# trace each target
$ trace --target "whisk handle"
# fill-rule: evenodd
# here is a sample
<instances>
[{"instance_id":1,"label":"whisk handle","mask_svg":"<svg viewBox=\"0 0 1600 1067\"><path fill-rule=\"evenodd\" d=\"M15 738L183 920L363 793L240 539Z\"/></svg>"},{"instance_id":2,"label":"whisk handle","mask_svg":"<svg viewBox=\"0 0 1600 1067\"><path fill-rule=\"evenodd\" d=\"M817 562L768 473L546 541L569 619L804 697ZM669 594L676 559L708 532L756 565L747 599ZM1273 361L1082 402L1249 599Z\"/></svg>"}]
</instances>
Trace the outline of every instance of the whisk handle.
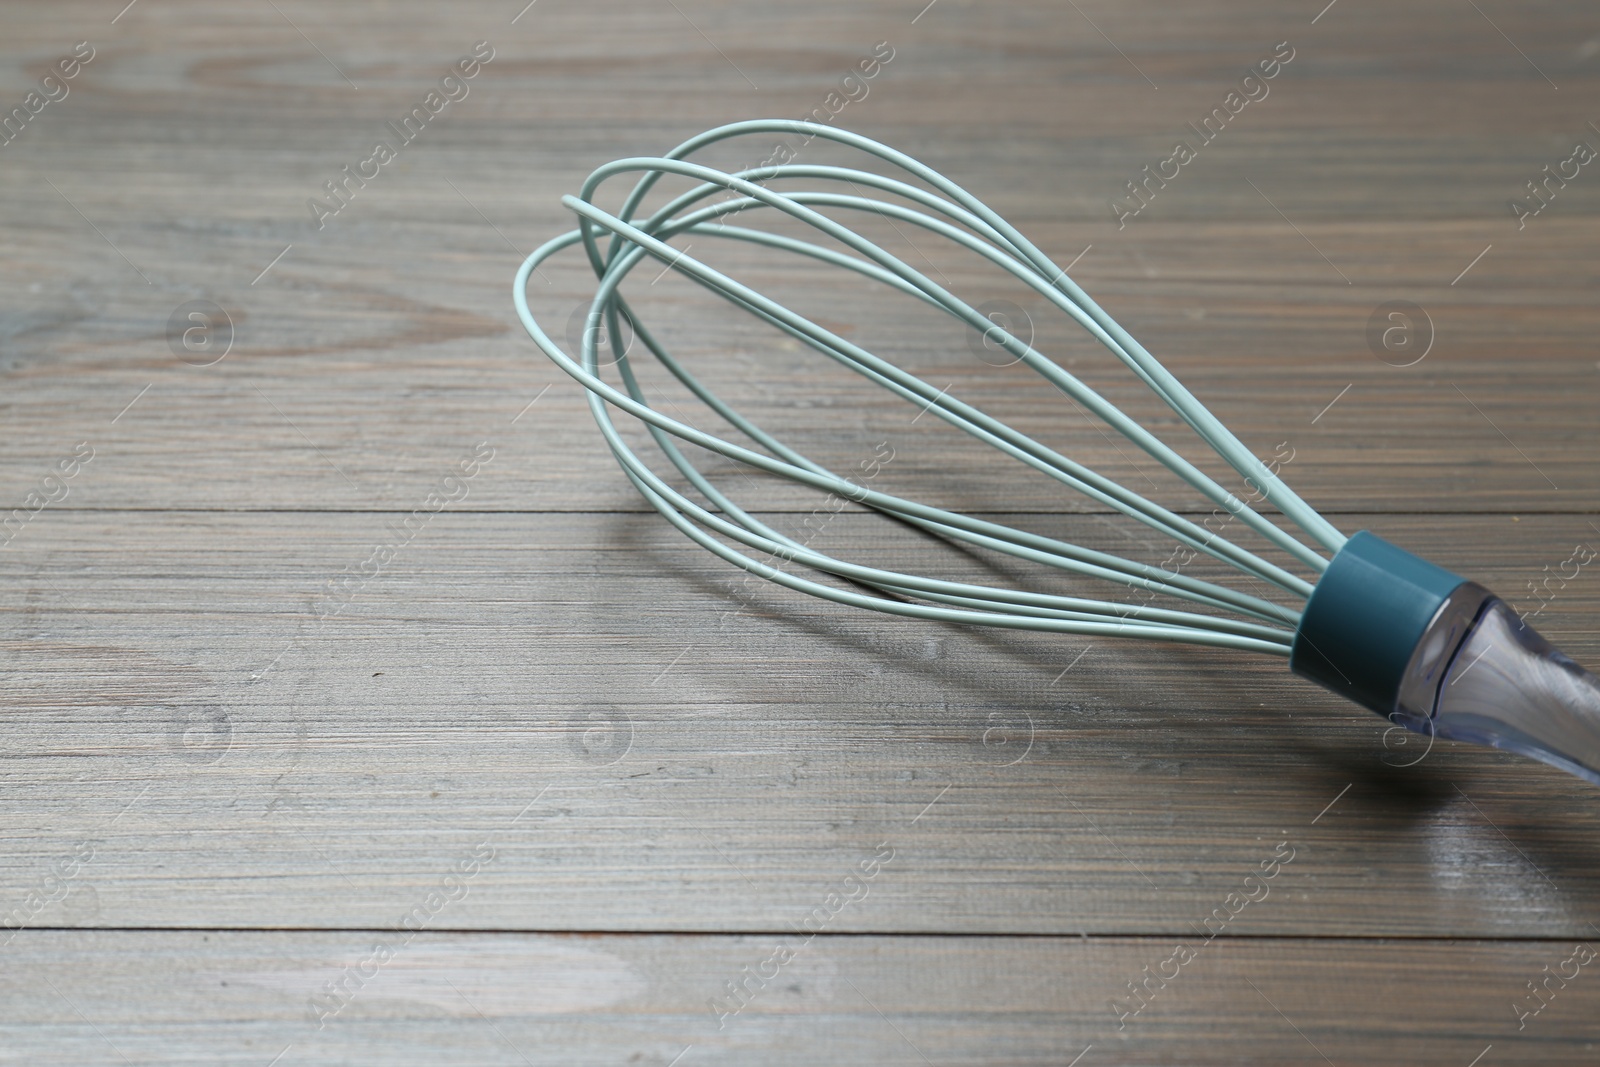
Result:
<instances>
[{"instance_id":1,"label":"whisk handle","mask_svg":"<svg viewBox=\"0 0 1600 1067\"><path fill-rule=\"evenodd\" d=\"M1290 669L1418 733L1491 746L1530 756L1600 785L1600 681L1544 639L1507 604L1488 590L1364 531L1355 535L1335 557L1309 599L1291 652Z\"/></svg>"},{"instance_id":2,"label":"whisk handle","mask_svg":"<svg viewBox=\"0 0 1600 1067\"><path fill-rule=\"evenodd\" d=\"M1421 674L1437 683L1437 673L1456 646L1437 647L1450 640L1459 642L1489 591L1363 530L1353 535L1334 557L1310 596L1292 644L1290 669L1386 717L1397 711L1407 679ZM1424 665L1412 663L1420 654L1429 661ZM1420 712L1431 713L1431 699Z\"/></svg>"},{"instance_id":3,"label":"whisk handle","mask_svg":"<svg viewBox=\"0 0 1600 1067\"><path fill-rule=\"evenodd\" d=\"M1496 747L1538 759L1600 785L1600 681L1546 640L1504 601L1493 597L1485 605L1453 657L1438 690L1430 725L1437 736Z\"/></svg>"}]
</instances>

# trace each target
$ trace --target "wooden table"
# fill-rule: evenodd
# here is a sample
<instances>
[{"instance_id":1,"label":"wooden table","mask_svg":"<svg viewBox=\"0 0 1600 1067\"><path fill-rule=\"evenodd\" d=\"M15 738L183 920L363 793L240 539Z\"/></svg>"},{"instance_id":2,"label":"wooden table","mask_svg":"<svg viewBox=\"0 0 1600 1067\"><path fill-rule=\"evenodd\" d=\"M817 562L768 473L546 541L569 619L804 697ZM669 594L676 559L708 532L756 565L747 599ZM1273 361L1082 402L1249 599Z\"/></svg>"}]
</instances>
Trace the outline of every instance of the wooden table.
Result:
<instances>
[{"instance_id":1,"label":"wooden table","mask_svg":"<svg viewBox=\"0 0 1600 1067\"><path fill-rule=\"evenodd\" d=\"M1399 747L1383 722L1247 655L960 629L848 611L752 582L688 543L645 507L605 453L577 387L534 350L511 314L508 284L523 255L571 224L558 199L607 159L660 152L713 124L809 114L881 45L893 54L835 121L914 153L990 200L1074 275L1261 455L1288 449L1287 478L1342 530L1371 528L1540 610L1537 626L1581 661L1600 664L1600 567L1528 592L1600 534L1600 305L1595 296L1600 176L1587 166L1520 221L1509 202L1600 134L1600 22L1577 2L1057 2L577 3L361 4L76 1L0 7L6 111L85 41L92 52L0 149L5 250L0 259L0 506L16 508L0 555L1 817L0 975L0 1061L33 1064L1480 1064L1594 1063L1600 980L1600 808L1594 788L1540 765L1470 747ZM730 316L678 278L640 279L655 324L742 405L841 466L888 443L890 488L1159 562L1167 547ZM727 252L752 277L1119 480L1166 482L1024 371L986 366L964 333L819 273ZM1110 205L1282 41L1294 59L1120 229ZM363 186L346 180L481 40L475 74ZM1156 415L1104 352L1037 315L1053 352L1146 419ZM579 256L566 256L533 282L534 310L562 337L593 285ZM818 542L932 568L951 563L846 511ZM930 267L987 300L1020 298L968 260L919 240ZM1368 340L1394 301L1408 302L1421 361ZM773 521L799 531L814 503L757 490ZM1229 900L1266 863L1267 894L1230 914Z\"/></svg>"}]
</instances>

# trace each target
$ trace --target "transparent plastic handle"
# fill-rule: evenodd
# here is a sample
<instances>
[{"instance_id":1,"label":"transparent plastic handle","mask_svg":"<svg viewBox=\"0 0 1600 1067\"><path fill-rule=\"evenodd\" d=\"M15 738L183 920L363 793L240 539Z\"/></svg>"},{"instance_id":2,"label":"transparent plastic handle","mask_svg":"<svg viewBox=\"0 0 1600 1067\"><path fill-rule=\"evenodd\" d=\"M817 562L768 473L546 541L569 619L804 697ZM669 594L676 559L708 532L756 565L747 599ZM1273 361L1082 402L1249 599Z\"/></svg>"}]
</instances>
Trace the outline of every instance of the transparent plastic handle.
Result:
<instances>
[{"instance_id":1,"label":"transparent plastic handle","mask_svg":"<svg viewBox=\"0 0 1600 1067\"><path fill-rule=\"evenodd\" d=\"M1600 680L1555 648L1499 598L1489 598L1459 646L1438 689L1431 718L1432 731L1439 737L1497 747L1535 758L1600 785Z\"/></svg>"}]
</instances>

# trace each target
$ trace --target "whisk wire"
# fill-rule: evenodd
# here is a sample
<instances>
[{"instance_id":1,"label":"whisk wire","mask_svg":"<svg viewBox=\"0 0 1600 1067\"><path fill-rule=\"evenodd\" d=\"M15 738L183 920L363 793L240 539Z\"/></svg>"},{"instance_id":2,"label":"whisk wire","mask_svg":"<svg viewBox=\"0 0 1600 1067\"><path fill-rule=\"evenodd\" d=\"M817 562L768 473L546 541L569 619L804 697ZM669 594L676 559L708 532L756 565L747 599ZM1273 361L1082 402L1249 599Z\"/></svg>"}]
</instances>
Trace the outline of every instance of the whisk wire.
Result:
<instances>
[{"instance_id":1,"label":"whisk wire","mask_svg":"<svg viewBox=\"0 0 1600 1067\"><path fill-rule=\"evenodd\" d=\"M1004 347L1215 503L1241 519L1256 532L1319 573L1327 561L1266 519L1069 372L1012 337L977 311L881 247L791 197L709 167L667 158L628 158L600 167L585 185L587 191L597 177L642 170L673 173L704 180L706 185L680 197L674 204L714 194L718 187L728 187L801 220L878 262L933 298L948 313L999 340ZM567 197L562 202L577 214L667 261L677 270L719 291L737 293L742 301L757 304L806 334L836 351L848 352L849 359L910 377L871 354L833 336L802 317L677 251L654 239L648 227L664 223L660 211L640 227L595 208L586 198ZM1097 339L1128 362L1126 351L1102 329L1092 331ZM991 249L963 233L957 239L978 251ZM1181 415L1183 410L1168 390L1158 394ZM785 176L784 166L759 169L769 176ZM1250 463L1270 475L1265 465L1249 455ZM598 247L592 246L591 261L597 263ZM926 218L911 212L908 222Z\"/></svg>"},{"instance_id":2,"label":"whisk wire","mask_svg":"<svg viewBox=\"0 0 1600 1067\"><path fill-rule=\"evenodd\" d=\"M1158 513L1156 507L1135 493L1076 464L924 382L794 315L799 322L814 327L814 332L801 328L789 330L827 354L835 356L896 393L921 403L927 409L1011 455L1124 512L1158 527L1179 540L1304 597L1311 587L1305 581L1168 512ZM698 279L703 270L719 293L734 284L681 253L673 259L673 264ZM772 313L759 306L753 309L763 318L789 329L795 324ZM613 269L629 270L640 249L636 248L622 254ZM666 245L654 246L641 236L641 247L660 257L668 254ZM755 293L747 301L745 291L732 293L744 305L766 300ZM849 358L859 355L872 362L863 366L865 360ZM1021 350L1038 356L1029 346Z\"/></svg>"},{"instance_id":3,"label":"whisk wire","mask_svg":"<svg viewBox=\"0 0 1600 1067\"><path fill-rule=\"evenodd\" d=\"M1303 601L1311 583L1055 451L670 245L678 234L708 235L762 245L852 271L930 305L978 330L1277 548L1319 574L1328 564L1322 556L1240 500L1072 374L891 253L816 210L821 207L868 212L914 225L968 249L1030 286L1101 342L1269 502L1324 549L1337 550L1344 536L1307 506L1049 259L975 197L910 157L848 132L804 122L760 121L726 126L689 140L664 157L622 159L594 171L578 196L562 200L579 217L579 228L537 248L519 270L513 296L518 315L541 350L581 384L604 439L637 491L681 532L723 559L768 580L829 600L912 617L1087 635L1126 635L1288 654L1299 610L1201 579L868 489L791 449L732 408L671 355L621 296L619 286L637 264L651 256L756 317L963 431L1092 498ZM846 562L809 547L747 513L689 460L674 438L761 470L838 495L937 535L1045 565L1250 617L1244 619L1124 602L1032 592L930 578ZM680 158L723 137L762 131L801 132L829 138L895 164L950 198L868 172L828 166L770 165L729 174ZM575 362L541 329L527 306L527 279L544 259L581 242L599 281ZM620 335L624 321L667 371L723 421L766 452L753 451L666 415L648 401ZM630 449L610 419L612 407L638 418L664 455L713 510L682 494ZM785 235L728 224L724 217L772 207L819 230L858 256ZM781 177L836 180L901 196L959 225L901 204L832 191L776 192L759 183ZM631 221L650 188L668 172L698 183L640 222ZM816 583L736 550L719 537L787 563L793 562L884 595ZM616 216L591 203L607 177L641 173ZM600 379L596 335L604 319L623 390ZM725 189L737 197L688 211ZM604 231L612 237L604 253L595 239Z\"/></svg>"},{"instance_id":4,"label":"whisk wire","mask_svg":"<svg viewBox=\"0 0 1600 1067\"><path fill-rule=\"evenodd\" d=\"M1151 354L1028 239L984 203L952 180L911 156L859 134L833 127L801 120L749 120L720 126L692 137L667 153L664 159L678 161L707 146L732 137L761 132L804 134L810 139L818 136L875 156L923 180L984 221L1070 299L1090 315L1118 344L1111 350L1143 380L1216 451L1274 505L1330 552L1337 552L1347 538L1295 494L1293 490L1253 454ZM646 173L625 200L619 216L629 220L664 172L655 170ZM587 202L608 175L604 166L587 178L580 195ZM614 254L622 238L614 235L611 248Z\"/></svg>"},{"instance_id":5,"label":"whisk wire","mask_svg":"<svg viewBox=\"0 0 1600 1067\"><path fill-rule=\"evenodd\" d=\"M1074 462L897 367L851 345L832 343L837 337L790 311L794 319L808 324L803 330L748 300L721 275L680 251L671 260L694 280L751 313L930 412L1087 495L1198 549L1301 597L1308 596L1312 585L1303 579L1157 505L1124 486ZM770 244L820 258L874 278L886 275L896 287L909 286L913 295L943 309L943 303L873 264L795 239L768 240L776 235L733 227L709 228L695 221L705 215L742 210L751 203L746 199L710 208L681 220L664 236L693 232ZM1044 373L1057 367L1036 350L991 324L990 331L1024 362ZM660 346L649 346L675 376L709 404L710 392L690 383L690 377ZM1315 566L1326 562L1286 534L1268 525L1274 535L1299 550L1304 560ZM777 444L771 437L751 434L747 423L737 423L740 430L770 448ZM667 246L641 243L639 247L659 257ZM604 213L593 209L582 213L610 225ZM628 234L628 226L617 221L618 233ZM614 303L625 310L625 300L618 295ZM854 353L863 353L869 362L857 360ZM969 235L952 230L961 239L970 240ZM609 269L623 269L620 259ZM796 200L811 194L790 194ZM726 405L712 405L722 414Z\"/></svg>"},{"instance_id":6,"label":"whisk wire","mask_svg":"<svg viewBox=\"0 0 1600 1067\"><path fill-rule=\"evenodd\" d=\"M1141 606L1110 602L1085 602L1115 622L1073 618L1042 618L1017 612L958 610L875 598L804 579L732 550L702 529L702 525L780 558L797 559L837 574L841 562L768 539L701 508L658 478L622 440L610 418L606 403L626 411L644 422L707 449L882 510L924 518L948 518L953 528L988 525L975 519L877 493L826 472L815 472L775 461L667 417L634 396L619 391L593 374L598 368L593 328L597 323L598 306L592 310L583 345L583 367L570 361L527 313L525 319L535 342L589 388L588 402L605 439L639 493L686 536L718 556L768 580L835 602L920 618L1096 636L1138 636L1158 640L1209 644L1287 655L1290 631L1275 631L1270 637L1216 632L1212 616L1198 616L1200 624L1162 625L1140 619ZM519 314L526 308L525 287L534 267L557 251L579 241L576 230L537 249L519 273ZM909 577L864 567L850 573L882 587L910 589ZM1152 578L1143 581L1119 574L1114 577L1130 585L1181 596L1188 592L1171 585L1171 578L1194 583L1187 576L1173 575L1165 582Z\"/></svg>"},{"instance_id":7,"label":"whisk wire","mask_svg":"<svg viewBox=\"0 0 1600 1067\"><path fill-rule=\"evenodd\" d=\"M1014 529L891 497L871 493L868 497L852 497L887 512L950 535L1055 566L1195 600L1215 606L1242 611L1278 621L1296 622L1298 613L1223 587L1106 554L1059 542L1036 537ZM606 278L611 284L604 289L606 298L639 259L639 249L630 249L620 255ZM693 469L660 430L658 422L651 431L676 467L688 475ZM620 354L617 361L634 400L642 404L648 403L632 382L631 366L625 354ZM630 313L639 336L656 355L670 357ZM594 326L604 298L597 296L586 337L595 337ZM823 467L797 455L807 470L833 478ZM901 386L869 369L865 373L897 392ZM994 440L981 428L972 432L1009 451L1005 442ZM691 477L704 492L705 483L696 470ZM1029 550L1028 543L1046 551L1049 555ZM610 337L619 338L621 333L613 325ZM718 493L716 503L732 503ZM994 423L1003 431L1014 433L1002 424ZM758 440L771 440L763 432ZM1031 457L1022 454L1024 461L1034 462ZM927 394L934 391L923 383ZM585 357L586 367L594 362ZM619 299L620 311L627 311ZM1029 439L1022 440L1042 449ZM997 539L984 534L1000 534ZM659 254L667 255L664 245ZM705 389L696 382L697 391ZM1292 582L1295 576L1284 574ZM684 370L685 379L693 380Z\"/></svg>"},{"instance_id":8,"label":"whisk wire","mask_svg":"<svg viewBox=\"0 0 1600 1067\"><path fill-rule=\"evenodd\" d=\"M1055 596L943 581L852 564L815 552L786 536L769 537L708 511L678 493L640 461L605 418L601 429L637 489L674 525L708 550L766 579L837 602L921 618L1073 633L1091 636L1136 636L1159 640L1201 643L1287 655L1291 632L1227 618L1088 599ZM703 526L776 557L882 589L980 610L952 610L868 597L803 579L729 549L704 531Z\"/></svg>"}]
</instances>

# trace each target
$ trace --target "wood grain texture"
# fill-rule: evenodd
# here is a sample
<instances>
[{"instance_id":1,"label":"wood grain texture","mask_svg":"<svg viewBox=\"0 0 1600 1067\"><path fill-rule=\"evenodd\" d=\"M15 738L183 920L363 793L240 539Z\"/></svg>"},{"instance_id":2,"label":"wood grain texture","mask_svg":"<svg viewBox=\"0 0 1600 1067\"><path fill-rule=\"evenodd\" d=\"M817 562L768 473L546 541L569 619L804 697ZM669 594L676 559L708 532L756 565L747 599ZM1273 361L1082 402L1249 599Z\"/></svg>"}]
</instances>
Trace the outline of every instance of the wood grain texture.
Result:
<instances>
[{"instance_id":1,"label":"wood grain texture","mask_svg":"<svg viewBox=\"0 0 1600 1067\"><path fill-rule=\"evenodd\" d=\"M1449 4L1089 3L694 3L240 4L142 0L134 5L0 3L0 104L9 109L80 39L96 58L0 152L0 515L23 503L80 444L93 458L0 546L0 922L0 943L0 1060L22 1063L1078 1063L1592 1063L1594 970L1586 966L1519 1028L1515 1007L1580 944L1600 944L1600 829L1593 789L1553 770L1475 747L1405 745L1379 720L1246 655L933 626L847 611L750 581L688 544L645 508L602 448L580 393L520 335L508 288L520 257L570 224L558 200L605 160L660 151L721 121L805 114L880 40L896 55L839 122L918 155L992 203L1073 274L1259 453L1293 449L1286 477L1342 530L1373 529L1540 611L1537 626L1583 663L1600 664L1600 578L1592 569L1536 599L1532 585L1600 533L1600 311L1592 250L1600 232L1600 176L1587 167L1520 229L1506 202L1599 129L1600 22L1573 2ZM652 326L762 425L840 468L890 443L881 487L1159 564L1166 545L835 372L672 277L635 286ZM964 332L826 274L734 249L705 255L1086 463L1199 518L1206 509L1035 378L985 364ZM496 49L470 90L319 230L305 206L480 39ZM967 294L1022 304L1047 349L1152 426L1172 428L1119 368L1017 291L932 240L908 253ZM1108 202L1283 39L1295 60L1122 229ZM1083 588L939 552L848 510L815 543L877 562ZM169 345L169 317L188 300L213 300L233 319L233 349L212 367L185 364ZM708 1004L808 920L822 931L724 1027ZM319 1031L309 1000L408 922L419 933ZM1370 348L1370 320L1391 300L1424 308L1434 344L1414 366ZM532 286L535 311L561 337L593 285L574 256ZM1208 931L1198 956L1120 1030L1113 999ZM475 449L493 450L462 499L420 523L413 511ZM742 498L797 534L815 501L735 480ZM330 582L386 544L394 561L332 601ZM1247 877L1288 849L1265 897L1231 914ZM759 142L713 156L730 167L763 157Z\"/></svg>"},{"instance_id":2,"label":"wood grain texture","mask_svg":"<svg viewBox=\"0 0 1600 1067\"><path fill-rule=\"evenodd\" d=\"M403 912L417 889L489 833L506 846L493 883L450 916L462 928L749 930L777 928L883 840L901 849L901 862L842 928L890 931L1180 933L1207 914L1282 839L1304 850L1284 893L1250 919L1254 930L1282 934L1583 937L1600 903L1596 813L1583 784L1555 771L1468 746L1403 747L1383 722L1290 676L1280 661L1122 642L935 627L855 612L740 579L651 516L440 514L340 611L323 619L309 606L329 578L392 537L396 516L68 512L54 518L37 568L11 570L7 737L17 850L4 861L17 886L83 836L101 843L83 878L96 887L97 921L119 926L376 926ZM1451 553L1484 519L1390 520L1383 531L1505 589L1538 559ZM1583 520L1544 515L1495 525L1556 546L1583 539ZM1597 658L1600 633L1558 623L1547 630L1578 657ZM873 518L841 514L822 540L870 544ZM1576 582L1559 618L1593 616L1600 588ZM1091 547L1113 547L1103 524L1082 516L1073 526ZM939 555L901 553L912 569L938 570Z\"/></svg>"},{"instance_id":3,"label":"wood grain texture","mask_svg":"<svg viewBox=\"0 0 1600 1067\"><path fill-rule=\"evenodd\" d=\"M147 933L81 931L27 933L12 943L0 983L13 1017L3 1031L14 1054L41 1065L127 1062L235 1064L389 1062L458 1062L471 1065L640 1063L779 1064L831 1063L1033 1065L1080 1063L1309 1065L1354 1062L1412 1067L1465 1065L1488 1046L1506 1062L1593 1063L1595 991L1585 970L1519 1030L1513 1004L1527 979L1569 958L1571 943L1542 941L1331 941L1223 939L1194 948L1194 957L1134 1015L1120 1019L1111 1000L1174 953L1172 939L837 937L802 943L784 930L761 936L420 934L378 967L363 966L385 933ZM367 972L332 1015L312 1008L312 998L354 966ZM727 982L748 981L742 1010L728 1012ZM763 967L779 946L793 947L793 959ZM18 979L17 968L50 976L50 983ZM745 978L759 970L776 975L766 982Z\"/></svg>"}]
</instances>

